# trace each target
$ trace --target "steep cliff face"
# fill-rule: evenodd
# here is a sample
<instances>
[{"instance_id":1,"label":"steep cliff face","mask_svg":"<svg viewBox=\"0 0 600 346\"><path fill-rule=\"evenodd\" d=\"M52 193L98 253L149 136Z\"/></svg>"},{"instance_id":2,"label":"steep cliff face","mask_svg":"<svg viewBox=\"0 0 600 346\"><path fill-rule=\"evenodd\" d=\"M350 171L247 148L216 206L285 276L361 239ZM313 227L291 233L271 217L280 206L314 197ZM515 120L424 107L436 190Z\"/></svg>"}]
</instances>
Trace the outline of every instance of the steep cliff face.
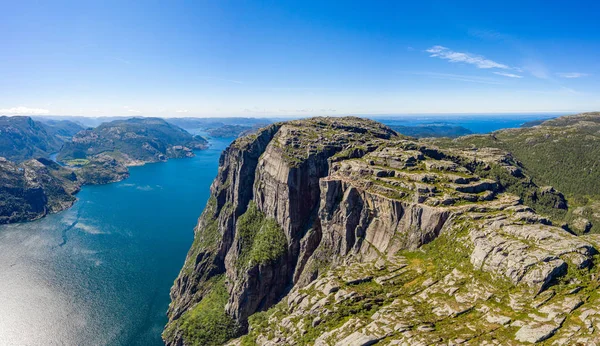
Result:
<instances>
[{"instance_id":1,"label":"steep cliff face","mask_svg":"<svg viewBox=\"0 0 600 346\"><path fill-rule=\"evenodd\" d=\"M250 333L233 343L284 344L370 344L382 340L419 341L403 334L424 324L431 325L463 310L444 300L428 304L444 312L439 315L429 313L408 295L403 304L418 310L409 325L406 320L401 328L380 331L385 308L395 310L392 291L413 291L409 286L439 280L440 275L453 275L436 292L452 292L457 281L472 281L478 288L464 312L474 311L490 298L487 293L501 295L500 290L510 286L523 299L536 296L562 281L569 282L576 271L588 272L597 251L591 241L570 234L522 204L522 199L506 191L511 185L560 199L559 192L539 189L523 173L517 162L504 152L492 149L473 150L443 149L402 138L385 126L372 121L355 118L315 118L272 125L251 136L238 139L222 154L218 176L211 187L211 198L195 229L195 239L184 266L172 289L168 325L163 335L167 344L222 344L231 338L247 332L250 317ZM536 328L533 320L523 317L519 325ZM502 302L513 313L518 310ZM373 322L377 328L365 328Z\"/></svg>"}]
</instances>

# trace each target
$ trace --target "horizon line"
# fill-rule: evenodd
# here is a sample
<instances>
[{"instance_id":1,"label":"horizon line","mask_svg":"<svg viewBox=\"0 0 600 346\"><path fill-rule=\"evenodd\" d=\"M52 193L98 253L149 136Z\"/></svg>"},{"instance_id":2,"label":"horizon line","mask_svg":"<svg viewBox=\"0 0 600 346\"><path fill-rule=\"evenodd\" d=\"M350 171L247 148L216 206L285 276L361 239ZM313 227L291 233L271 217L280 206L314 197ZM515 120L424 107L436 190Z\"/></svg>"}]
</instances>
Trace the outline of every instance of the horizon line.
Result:
<instances>
[{"instance_id":1,"label":"horizon line","mask_svg":"<svg viewBox=\"0 0 600 346\"><path fill-rule=\"evenodd\" d=\"M591 110L581 110L577 111L571 110L569 111L515 111L493 112L416 112L392 113L388 112L366 113L327 114L313 114L309 115L305 114L255 115L218 115L196 116L169 116L147 115L87 115L65 114L0 114L0 116L5 116L9 117L16 116L25 116L35 118L70 117L99 118L165 118L192 119L196 118L200 119L221 118L293 118L321 117L370 116L388 116L392 117L415 116L450 116L479 115L483 116L488 115L500 115L513 114L532 115L555 114L560 114L567 115L594 112L598 112Z\"/></svg>"}]
</instances>

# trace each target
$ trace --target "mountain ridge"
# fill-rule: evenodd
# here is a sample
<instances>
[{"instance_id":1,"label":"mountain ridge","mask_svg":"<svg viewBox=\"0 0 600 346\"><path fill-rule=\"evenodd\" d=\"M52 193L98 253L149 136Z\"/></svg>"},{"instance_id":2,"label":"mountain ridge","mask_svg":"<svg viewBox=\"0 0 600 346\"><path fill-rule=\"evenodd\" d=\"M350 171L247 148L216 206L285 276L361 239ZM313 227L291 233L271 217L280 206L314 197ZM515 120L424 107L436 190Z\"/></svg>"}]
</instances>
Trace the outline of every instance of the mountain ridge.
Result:
<instances>
[{"instance_id":1,"label":"mountain ridge","mask_svg":"<svg viewBox=\"0 0 600 346\"><path fill-rule=\"evenodd\" d=\"M583 329L573 332L571 326L596 317L592 304L583 305L590 312L578 322L572 312L586 302L596 299L589 289L598 286L595 263L599 239L594 235L580 237L573 235L523 203L525 196L540 211L567 209L564 196L554 189L536 185L520 162L504 149L443 147L402 137L387 127L370 120L348 117L344 118L313 118L271 125L250 136L238 139L221 155L219 172L211 187L211 196L195 230L195 239L182 270L171 291L169 322L163 335L167 345L224 344L234 336L250 333L231 342L237 345L313 344L318 345L364 345L379 342L384 344L454 342L489 343L495 341L517 344L576 336L593 341L595 335ZM414 300L414 291L405 287L414 283L431 291L439 300ZM455 332L450 326L454 320L479 324ZM511 301L527 302L551 293L551 297L536 306ZM540 305L547 310L538 317L527 316L527 312L535 313ZM405 308L417 311L409 319L401 313ZM472 291L470 299L452 293ZM215 332L226 321L227 329ZM258 249L267 255L256 256Z\"/></svg>"}]
</instances>

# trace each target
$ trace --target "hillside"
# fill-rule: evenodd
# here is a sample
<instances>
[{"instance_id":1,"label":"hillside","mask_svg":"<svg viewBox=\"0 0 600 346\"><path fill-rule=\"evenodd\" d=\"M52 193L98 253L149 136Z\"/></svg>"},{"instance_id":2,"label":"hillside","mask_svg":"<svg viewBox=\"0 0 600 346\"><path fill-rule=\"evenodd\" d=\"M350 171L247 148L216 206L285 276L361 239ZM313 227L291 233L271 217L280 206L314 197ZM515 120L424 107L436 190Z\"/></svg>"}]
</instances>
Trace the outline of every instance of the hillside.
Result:
<instances>
[{"instance_id":1,"label":"hillside","mask_svg":"<svg viewBox=\"0 0 600 346\"><path fill-rule=\"evenodd\" d=\"M78 125L69 121L56 122L48 124L36 121L29 117L19 116L7 117L9 116L0 116L0 157L4 157L11 161L20 162L33 158L46 157L60 149L64 141L69 140L73 134L83 129Z\"/></svg>"},{"instance_id":2,"label":"hillside","mask_svg":"<svg viewBox=\"0 0 600 346\"><path fill-rule=\"evenodd\" d=\"M207 130L216 129L225 126L239 126L256 127L256 128L264 126L273 122L272 120L265 118L256 118L234 117L206 118L200 118L186 117L184 118L168 118L168 122L185 129L198 129Z\"/></svg>"},{"instance_id":3,"label":"hillside","mask_svg":"<svg viewBox=\"0 0 600 346\"><path fill-rule=\"evenodd\" d=\"M186 131L159 118L133 118L125 120L117 120L102 124L95 128L79 132L68 142L62 148L57 157L61 162L78 165L87 160L93 159L96 155L103 154L113 157L125 165L137 165L149 162L165 161L170 158L176 158L193 156L193 149L204 149L207 145L206 140L199 136L194 136Z\"/></svg>"},{"instance_id":4,"label":"hillside","mask_svg":"<svg viewBox=\"0 0 600 346\"><path fill-rule=\"evenodd\" d=\"M85 129L84 127L77 123L72 121L66 120L56 120L43 118L39 118L38 121L45 125L46 125L46 130L49 134L59 138L63 142L69 141L72 137L80 131Z\"/></svg>"},{"instance_id":5,"label":"hillside","mask_svg":"<svg viewBox=\"0 0 600 346\"><path fill-rule=\"evenodd\" d=\"M0 224L33 220L44 216L49 213L61 211L71 206L76 200L73 195L78 192L81 183L73 172L60 166L52 161L40 158L26 161L20 164L14 164L4 158L0 158Z\"/></svg>"},{"instance_id":6,"label":"hillside","mask_svg":"<svg viewBox=\"0 0 600 346\"><path fill-rule=\"evenodd\" d=\"M235 141L221 156L219 172L211 187L211 196L195 230L195 239L181 271L172 288L168 324L162 336L168 345L333 345L526 344L540 342L565 346L574 340L582 344L600 343L596 325L600 320L598 287L600 274L596 263L600 238L596 235L575 236L535 210L550 214L563 212L567 207L562 192L537 184L526 167L512 154L499 148L466 148L407 139L375 121L350 118L316 118L275 124Z\"/></svg>"},{"instance_id":7,"label":"hillside","mask_svg":"<svg viewBox=\"0 0 600 346\"><path fill-rule=\"evenodd\" d=\"M600 232L600 163L600 113L585 113L576 115L560 117L546 121L539 125L526 128L500 130L488 135L478 135L462 137L452 141L437 141L438 144L455 147L494 147L511 152L537 184L552 186L566 195L569 207L567 211L551 214L556 220L568 223L570 228L577 232Z\"/></svg>"}]
</instances>

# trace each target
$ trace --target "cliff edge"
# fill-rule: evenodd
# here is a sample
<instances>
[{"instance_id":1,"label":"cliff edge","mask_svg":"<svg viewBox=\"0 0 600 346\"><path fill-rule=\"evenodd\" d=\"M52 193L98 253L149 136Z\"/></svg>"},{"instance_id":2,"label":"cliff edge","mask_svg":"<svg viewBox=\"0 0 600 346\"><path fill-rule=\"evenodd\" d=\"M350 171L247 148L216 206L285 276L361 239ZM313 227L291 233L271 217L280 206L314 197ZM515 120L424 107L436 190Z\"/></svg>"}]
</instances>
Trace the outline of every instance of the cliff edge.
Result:
<instances>
[{"instance_id":1,"label":"cliff edge","mask_svg":"<svg viewBox=\"0 0 600 346\"><path fill-rule=\"evenodd\" d=\"M344 118L315 118L274 124L237 140L223 152L217 177L211 187L211 196L195 230L195 239L182 270L172 288L168 324L162 336L168 345L215 345L227 343L242 345L313 345L430 344L514 344L578 339L584 342L599 342L595 325L600 322L597 297L598 277L595 261L599 239L596 235L576 236L553 224L552 220L535 212L547 208L567 208L563 195L553 189L538 187L509 153L493 148L468 149L445 148L404 138L381 123L348 116ZM529 207L523 204L524 193L537 196Z\"/></svg>"}]
</instances>

